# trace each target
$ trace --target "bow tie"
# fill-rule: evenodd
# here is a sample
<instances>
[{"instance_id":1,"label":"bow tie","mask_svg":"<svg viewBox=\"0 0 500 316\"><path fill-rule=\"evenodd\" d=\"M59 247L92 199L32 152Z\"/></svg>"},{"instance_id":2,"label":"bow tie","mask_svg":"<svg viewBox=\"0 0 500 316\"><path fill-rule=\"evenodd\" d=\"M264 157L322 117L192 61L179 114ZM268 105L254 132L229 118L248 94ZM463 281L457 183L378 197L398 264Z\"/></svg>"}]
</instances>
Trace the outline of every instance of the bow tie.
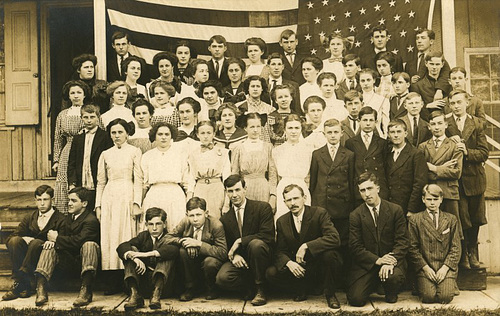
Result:
<instances>
[{"instance_id":1,"label":"bow tie","mask_svg":"<svg viewBox=\"0 0 500 316\"><path fill-rule=\"evenodd\" d=\"M214 148L214 144L212 143L208 143L210 144L201 144L201 152L205 152L209 150L212 150Z\"/></svg>"}]
</instances>

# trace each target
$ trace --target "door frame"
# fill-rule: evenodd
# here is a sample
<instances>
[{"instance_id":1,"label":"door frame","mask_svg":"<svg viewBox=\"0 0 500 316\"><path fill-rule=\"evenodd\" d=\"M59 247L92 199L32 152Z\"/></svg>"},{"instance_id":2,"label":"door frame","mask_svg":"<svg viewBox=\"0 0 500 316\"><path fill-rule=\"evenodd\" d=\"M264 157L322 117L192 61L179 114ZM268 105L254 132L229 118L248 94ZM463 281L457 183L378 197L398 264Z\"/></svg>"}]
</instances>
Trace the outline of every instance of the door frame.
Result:
<instances>
[{"instance_id":1,"label":"door frame","mask_svg":"<svg viewBox=\"0 0 500 316\"><path fill-rule=\"evenodd\" d=\"M63 1L51 0L41 2L40 7L40 83L41 129L42 137L43 177L52 177L51 165L52 161L51 126L51 121L48 115L50 107L52 101L51 96L51 71L50 32L50 9L55 8L93 7L92 0L73 1L75 0Z\"/></svg>"}]
</instances>

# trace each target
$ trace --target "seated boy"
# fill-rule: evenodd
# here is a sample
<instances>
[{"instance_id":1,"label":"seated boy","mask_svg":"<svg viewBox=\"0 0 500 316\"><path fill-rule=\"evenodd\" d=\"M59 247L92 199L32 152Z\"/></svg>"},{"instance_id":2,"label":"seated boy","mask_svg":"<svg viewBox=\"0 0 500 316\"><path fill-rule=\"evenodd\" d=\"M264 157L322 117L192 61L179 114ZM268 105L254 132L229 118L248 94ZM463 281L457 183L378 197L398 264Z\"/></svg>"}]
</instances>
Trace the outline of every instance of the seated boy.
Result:
<instances>
[{"instance_id":1,"label":"seated boy","mask_svg":"<svg viewBox=\"0 0 500 316\"><path fill-rule=\"evenodd\" d=\"M457 219L454 215L440 211L439 207L443 200L443 191L437 184L430 184L425 186L423 190L422 199L426 207L425 211L417 213L410 217L409 222L409 232L410 240L409 257L415 268L417 273L418 290L423 303L439 303L446 304L452 301L457 286L456 281L461 250L460 245L459 229Z\"/></svg>"},{"instance_id":2,"label":"seated boy","mask_svg":"<svg viewBox=\"0 0 500 316\"><path fill-rule=\"evenodd\" d=\"M100 228L99 222L91 209L87 210L87 206L91 198L91 192L85 188L79 187L75 187L68 192L68 203L67 232L59 232L55 230L49 230L47 234L48 240L54 243L54 247L42 250L35 273L37 278L37 295L35 303L38 306L45 304L48 300L46 284L50 279L56 266L65 268L80 267L82 283L79 295L73 304L76 307L88 305L92 300L92 290L93 280L98 266L100 254L99 242Z\"/></svg>"},{"instance_id":3,"label":"seated boy","mask_svg":"<svg viewBox=\"0 0 500 316\"><path fill-rule=\"evenodd\" d=\"M393 74L391 80L394 91L396 95L390 98L390 110L389 114L390 120L395 120L393 119L399 118L407 114L407 110L404 106L404 102L407 97L409 92L410 82L410 77L407 73L401 72Z\"/></svg>"},{"instance_id":4,"label":"seated boy","mask_svg":"<svg viewBox=\"0 0 500 316\"><path fill-rule=\"evenodd\" d=\"M147 229L130 240L119 245L117 249L118 254L123 262L125 269L124 281L131 294L129 301L124 306L125 310L133 310L144 306L143 294L149 295L151 290L151 282L154 287L149 307L152 309L157 309L161 308L160 298L165 284L172 270L174 262L179 252L177 246L167 244L166 239L166 221L167 215L165 211L159 208L153 207L146 211L145 218Z\"/></svg>"},{"instance_id":5,"label":"seated boy","mask_svg":"<svg viewBox=\"0 0 500 316\"><path fill-rule=\"evenodd\" d=\"M167 235L167 242L180 246L179 251L180 260L183 266L184 276L185 291L180 298L181 301L190 301L200 289L203 285L206 285L208 291L206 299L211 300L218 298L218 294L216 290L215 279L218 272L223 263L227 260L227 248L224 230L222 223L216 218L210 215L206 207L206 202L203 198L193 197L187 202L186 209L186 216L177 226L173 232ZM199 282L204 279L204 284Z\"/></svg>"},{"instance_id":6,"label":"seated boy","mask_svg":"<svg viewBox=\"0 0 500 316\"><path fill-rule=\"evenodd\" d=\"M330 72L326 72L320 74L317 79L317 83L320 88L322 94L321 97L325 100L326 104L323 116L324 121L334 118L340 121L344 120L348 115L347 111L344 106L344 102L342 100L338 100L335 93L335 89L337 85L337 80L335 74Z\"/></svg>"},{"instance_id":7,"label":"seated boy","mask_svg":"<svg viewBox=\"0 0 500 316\"><path fill-rule=\"evenodd\" d=\"M54 242L48 240L47 237L49 230L64 231L66 228L66 217L57 210L52 207L54 192L53 188L47 185L41 185L34 192L37 207L38 209L31 214L25 216L14 232L10 235L6 242L7 247L12 263L12 277L14 282L10 290L2 296L2 300L6 301L15 299L20 297L25 298L30 296L31 289L30 282L34 275L34 271L38 262L42 249L49 249L54 247Z\"/></svg>"}]
</instances>

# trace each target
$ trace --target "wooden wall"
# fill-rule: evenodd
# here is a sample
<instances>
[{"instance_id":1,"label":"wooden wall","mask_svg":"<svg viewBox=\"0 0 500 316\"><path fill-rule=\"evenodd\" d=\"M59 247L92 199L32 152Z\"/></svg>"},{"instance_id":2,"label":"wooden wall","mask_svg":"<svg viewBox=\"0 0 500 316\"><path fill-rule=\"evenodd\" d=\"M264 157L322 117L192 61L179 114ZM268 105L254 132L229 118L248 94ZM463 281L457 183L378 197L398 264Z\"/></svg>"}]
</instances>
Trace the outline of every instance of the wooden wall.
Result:
<instances>
[{"instance_id":1,"label":"wooden wall","mask_svg":"<svg viewBox=\"0 0 500 316\"><path fill-rule=\"evenodd\" d=\"M50 175L43 174L42 169L42 136L38 128L33 126L25 127L15 127L5 126L5 68L4 64L0 64L0 157L0 181L32 180L45 178Z\"/></svg>"}]
</instances>

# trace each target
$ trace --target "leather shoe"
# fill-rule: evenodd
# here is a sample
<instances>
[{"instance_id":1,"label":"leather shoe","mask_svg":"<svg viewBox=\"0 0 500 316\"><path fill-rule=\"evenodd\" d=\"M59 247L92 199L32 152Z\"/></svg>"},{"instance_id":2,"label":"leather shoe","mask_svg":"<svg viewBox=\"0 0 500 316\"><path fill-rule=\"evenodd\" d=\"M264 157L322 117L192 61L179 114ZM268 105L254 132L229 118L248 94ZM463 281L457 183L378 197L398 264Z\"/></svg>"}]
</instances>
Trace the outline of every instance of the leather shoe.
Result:
<instances>
[{"instance_id":1,"label":"leather shoe","mask_svg":"<svg viewBox=\"0 0 500 316\"><path fill-rule=\"evenodd\" d=\"M254 298L252 299L251 304L255 306L261 306L266 304L267 303L267 299L265 294L263 290L259 287L257 290L257 292Z\"/></svg>"},{"instance_id":2,"label":"leather shoe","mask_svg":"<svg viewBox=\"0 0 500 316\"><path fill-rule=\"evenodd\" d=\"M124 303L124 307L125 311L131 311L140 308L144 307L144 300L142 297L138 296L134 298L132 295L130 299L125 305Z\"/></svg>"},{"instance_id":3,"label":"leather shoe","mask_svg":"<svg viewBox=\"0 0 500 316\"><path fill-rule=\"evenodd\" d=\"M392 303L390 304L396 303L398 299L398 295L396 294L386 294L385 297L385 301L388 303Z\"/></svg>"},{"instance_id":4,"label":"leather shoe","mask_svg":"<svg viewBox=\"0 0 500 316\"><path fill-rule=\"evenodd\" d=\"M10 290L2 296L2 300L5 301L13 300L18 298L21 297L21 293L28 293L26 287L23 283L16 281L14 281L13 285L12 285Z\"/></svg>"},{"instance_id":5,"label":"leather shoe","mask_svg":"<svg viewBox=\"0 0 500 316\"><path fill-rule=\"evenodd\" d=\"M188 289L183 293L182 293L180 297L180 301L191 301L193 299L194 295L193 291L192 289Z\"/></svg>"},{"instance_id":6,"label":"leather shoe","mask_svg":"<svg viewBox=\"0 0 500 316\"><path fill-rule=\"evenodd\" d=\"M331 294L327 294L325 295L327 302L328 307L334 309L338 309L340 308L340 304L335 294L335 293Z\"/></svg>"},{"instance_id":7,"label":"leather shoe","mask_svg":"<svg viewBox=\"0 0 500 316\"><path fill-rule=\"evenodd\" d=\"M295 297L294 295L293 301L298 302L307 300L307 295L304 293L298 293Z\"/></svg>"},{"instance_id":8,"label":"leather shoe","mask_svg":"<svg viewBox=\"0 0 500 316\"><path fill-rule=\"evenodd\" d=\"M219 295L218 291L214 288L209 288L206 296L206 300L213 300L218 298L219 296Z\"/></svg>"}]
</instances>

